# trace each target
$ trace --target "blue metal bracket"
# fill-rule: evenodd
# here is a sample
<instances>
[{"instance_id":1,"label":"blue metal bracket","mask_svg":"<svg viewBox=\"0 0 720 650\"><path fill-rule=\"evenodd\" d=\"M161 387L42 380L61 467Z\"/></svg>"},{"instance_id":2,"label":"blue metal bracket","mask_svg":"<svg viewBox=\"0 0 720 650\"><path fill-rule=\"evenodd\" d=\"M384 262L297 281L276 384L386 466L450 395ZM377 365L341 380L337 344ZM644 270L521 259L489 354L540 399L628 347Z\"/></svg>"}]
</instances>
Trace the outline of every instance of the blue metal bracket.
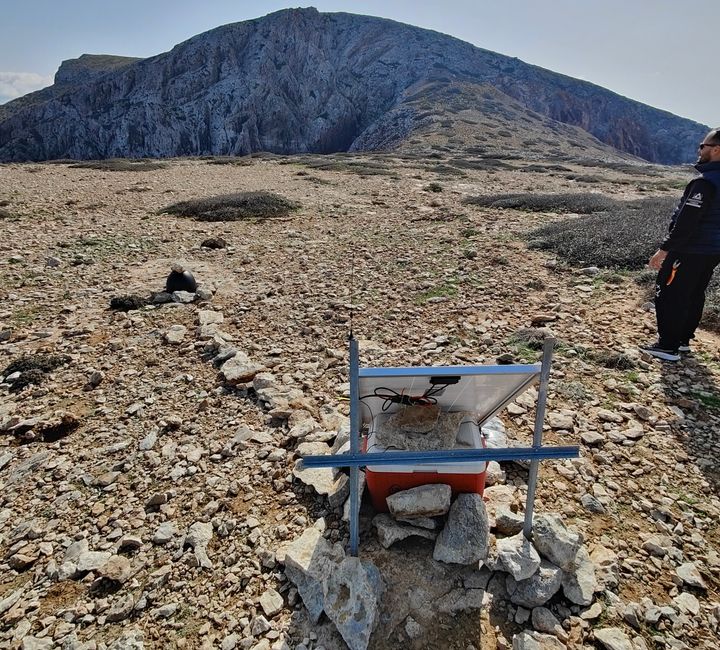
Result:
<instances>
[{"instance_id":1,"label":"blue metal bracket","mask_svg":"<svg viewBox=\"0 0 720 650\"><path fill-rule=\"evenodd\" d=\"M535 460L566 458L574 458L579 456L579 446L549 446L543 447L492 448L461 450L424 451L390 451L378 453L354 453L334 455L320 455L308 456L302 459L303 465L308 468L349 467L353 468L377 465L427 464L431 465L467 462Z\"/></svg>"}]
</instances>

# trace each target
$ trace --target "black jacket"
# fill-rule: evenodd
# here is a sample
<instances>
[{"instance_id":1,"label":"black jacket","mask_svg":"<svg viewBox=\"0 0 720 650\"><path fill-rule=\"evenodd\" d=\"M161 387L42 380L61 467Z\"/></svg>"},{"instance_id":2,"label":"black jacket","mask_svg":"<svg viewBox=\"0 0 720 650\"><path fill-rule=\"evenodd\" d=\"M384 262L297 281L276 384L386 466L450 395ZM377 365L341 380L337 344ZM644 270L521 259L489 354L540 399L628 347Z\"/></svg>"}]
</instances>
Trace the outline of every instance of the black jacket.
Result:
<instances>
[{"instance_id":1,"label":"black jacket","mask_svg":"<svg viewBox=\"0 0 720 650\"><path fill-rule=\"evenodd\" d=\"M720 254L720 161L716 162L700 163L694 166L702 175L688 184L678 205L671 218L668 234L660 247L662 250L698 254Z\"/></svg>"}]
</instances>

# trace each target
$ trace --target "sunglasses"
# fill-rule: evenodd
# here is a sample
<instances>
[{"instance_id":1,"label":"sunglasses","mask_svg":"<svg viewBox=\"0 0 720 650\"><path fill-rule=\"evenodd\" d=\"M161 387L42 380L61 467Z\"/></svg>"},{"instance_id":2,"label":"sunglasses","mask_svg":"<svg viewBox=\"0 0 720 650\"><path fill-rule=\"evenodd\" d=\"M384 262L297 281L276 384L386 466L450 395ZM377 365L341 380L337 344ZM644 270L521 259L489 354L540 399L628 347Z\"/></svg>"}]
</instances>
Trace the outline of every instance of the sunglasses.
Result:
<instances>
[{"instance_id":1,"label":"sunglasses","mask_svg":"<svg viewBox=\"0 0 720 650\"><path fill-rule=\"evenodd\" d=\"M700 143L698 146L698 148L702 150L703 149L706 147L715 147L720 146L720 144L712 144Z\"/></svg>"}]
</instances>

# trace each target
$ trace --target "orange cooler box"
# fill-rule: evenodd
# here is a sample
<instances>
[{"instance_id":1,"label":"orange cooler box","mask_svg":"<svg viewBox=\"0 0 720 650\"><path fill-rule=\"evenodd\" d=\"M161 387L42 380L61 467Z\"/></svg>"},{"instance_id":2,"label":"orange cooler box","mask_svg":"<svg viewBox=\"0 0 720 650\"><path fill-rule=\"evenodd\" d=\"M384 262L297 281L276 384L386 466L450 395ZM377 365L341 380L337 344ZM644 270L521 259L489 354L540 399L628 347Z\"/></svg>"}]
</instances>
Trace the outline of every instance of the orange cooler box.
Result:
<instances>
[{"instance_id":1,"label":"orange cooler box","mask_svg":"<svg viewBox=\"0 0 720 650\"><path fill-rule=\"evenodd\" d=\"M393 493L426 484L447 484L451 486L454 495L458 493L472 493L483 494L486 474L486 464L483 460L466 463L399 465L375 465L367 466L365 474L366 482L374 508L380 513L388 510L386 498ZM484 447L484 442L477 424L473 421L466 420L460 426L454 449L479 449ZM366 446L368 452L381 453L387 450L375 441L376 422L381 422L389 414L380 414L373 422Z\"/></svg>"}]
</instances>

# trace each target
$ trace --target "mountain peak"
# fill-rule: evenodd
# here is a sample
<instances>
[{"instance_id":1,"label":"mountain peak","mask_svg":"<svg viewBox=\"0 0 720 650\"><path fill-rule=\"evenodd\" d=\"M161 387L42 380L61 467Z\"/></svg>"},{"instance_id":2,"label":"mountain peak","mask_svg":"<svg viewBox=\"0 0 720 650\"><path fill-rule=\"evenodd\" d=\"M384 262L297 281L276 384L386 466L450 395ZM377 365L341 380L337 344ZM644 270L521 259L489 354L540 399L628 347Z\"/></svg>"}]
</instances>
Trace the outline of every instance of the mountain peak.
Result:
<instances>
[{"instance_id":1,"label":"mountain peak","mask_svg":"<svg viewBox=\"0 0 720 650\"><path fill-rule=\"evenodd\" d=\"M311 7L282 10L254 20L222 26L187 40L166 53L143 60L105 55L86 55L62 63L53 86L29 100L19 99L0 107L0 160L205 155L240 155L262 150L278 153L328 152L396 147L423 148L443 134L443 146L511 150L522 156L558 152L595 157L629 154L655 162L674 163L690 161L705 127L614 94L597 86L482 49L446 35L384 19L344 13L321 13ZM459 127L464 136L452 135Z\"/></svg>"}]
</instances>

